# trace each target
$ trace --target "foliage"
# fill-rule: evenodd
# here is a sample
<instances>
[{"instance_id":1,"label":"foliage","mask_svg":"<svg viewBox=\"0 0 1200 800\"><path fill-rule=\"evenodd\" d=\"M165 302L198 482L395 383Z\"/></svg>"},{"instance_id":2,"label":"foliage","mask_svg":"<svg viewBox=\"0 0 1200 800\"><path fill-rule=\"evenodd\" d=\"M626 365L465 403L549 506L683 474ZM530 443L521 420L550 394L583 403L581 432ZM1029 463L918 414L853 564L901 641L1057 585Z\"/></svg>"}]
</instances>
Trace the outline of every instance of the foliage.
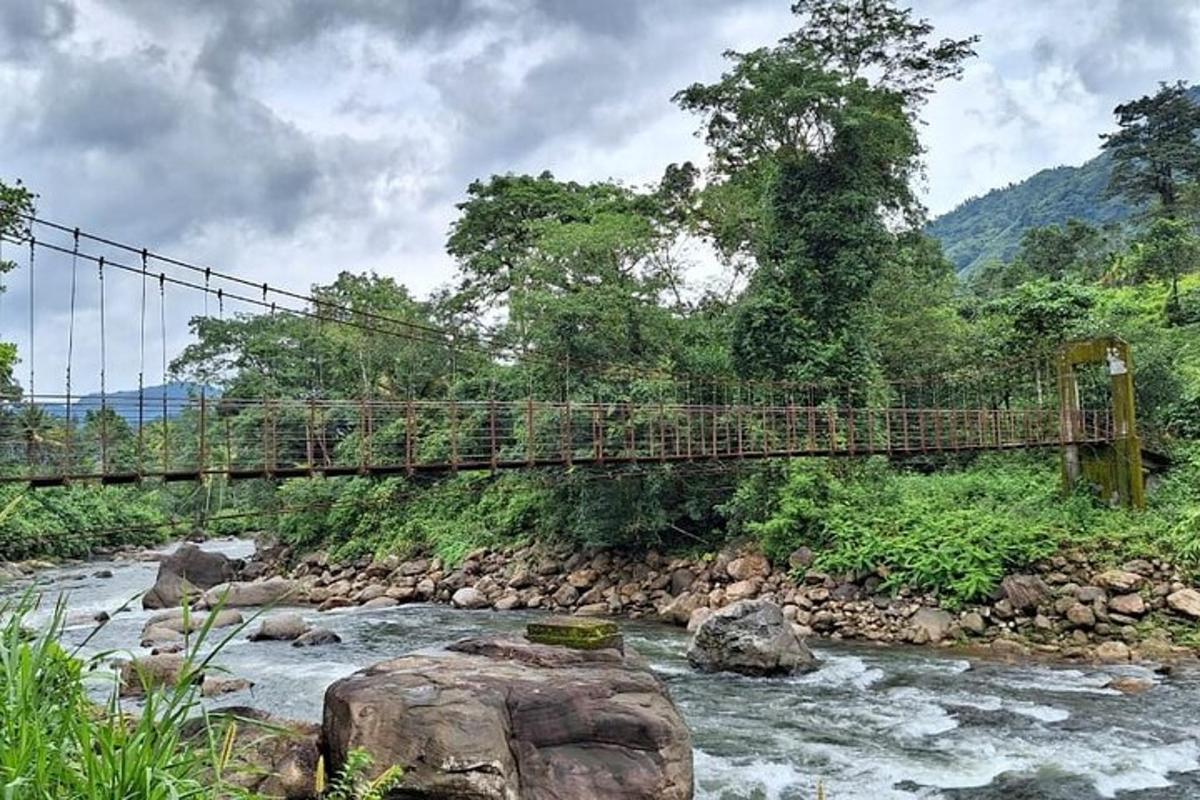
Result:
<instances>
[{"instance_id":1,"label":"foliage","mask_svg":"<svg viewBox=\"0 0 1200 800\"><path fill-rule=\"evenodd\" d=\"M168 689L144 685L145 696L136 714L123 707L103 654L80 660L60 644L66 609L60 601L45 627L31 635L24 624L35 609L35 598L28 596L0 607L0 796L33 800L57 800L68 797L101 800L180 800L221 796L223 765L220 729L207 729L208 735L186 740L184 723L202 711L195 679L229 638L243 630L239 627L202 658L198 653L211 632L211 620L197 632L178 685ZM92 703L89 684L100 679L110 684L108 699L102 707Z\"/></svg>"},{"instance_id":2,"label":"foliage","mask_svg":"<svg viewBox=\"0 0 1200 800\"><path fill-rule=\"evenodd\" d=\"M1157 201L1156 211L1172 220L1177 214L1182 186L1200 179L1200 104L1196 103L1194 90L1181 81L1172 84L1161 83L1158 92L1117 106L1113 111L1117 118L1118 131L1102 135L1104 149L1113 155L1113 167L1109 187L1110 193L1121 195L1134 202Z\"/></svg>"},{"instance_id":3,"label":"foliage","mask_svg":"<svg viewBox=\"0 0 1200 800\"><path fill-rule=\"evenodd\" d=\"M124 487L77 486L64 488L29 489L16 486L0 487L0 505L14 509L0 521L0 560L16 560L34 557L82 558L88 556L97 548L129 544L146 545L164 541L170 533L162 497L156 492Z\"/></svg>"},{"instance_id":4,"label":"foliage","mask_svg":"<svg viewBox=\"0 0 1200 800\"><path fill-rule=\"evenodd\" d=\"M1086 493L1063 499L1055 461L1038 457L994 456L932 474L892 470L879 458L866 463L795 462L776 473L766 472L743 484L725 510L736 530L758 538L772 557L783 562L796 547L809 546L818 553L815 568L835 574L879 574L884 588L894 590L907 586L937 592L948 606L987 598L1006 573L1053 554L1060 547L1086 543L1089 552L1115 562L1134 556L1167 555L1185 569L1200 569L1200 549L1189 539L1200 499L1200 462L1193 450L1185 463L1157 492L1149 512L1116 511L1102 507Z\"/></svg>"},{"instance_id":5,"label":"foliage","mask_svg":"<svg viewBox=\"0 0 1200 800\"><path fill-rule=\"evenodd\" d=\"M393 765L373 779L366 778L373 764L373 759L365 750L355 749L350 751L341 772L322 796L326 800L384 800L390 791L398 786L403 781L403 768Z\"/></svg>"}]
</instances>

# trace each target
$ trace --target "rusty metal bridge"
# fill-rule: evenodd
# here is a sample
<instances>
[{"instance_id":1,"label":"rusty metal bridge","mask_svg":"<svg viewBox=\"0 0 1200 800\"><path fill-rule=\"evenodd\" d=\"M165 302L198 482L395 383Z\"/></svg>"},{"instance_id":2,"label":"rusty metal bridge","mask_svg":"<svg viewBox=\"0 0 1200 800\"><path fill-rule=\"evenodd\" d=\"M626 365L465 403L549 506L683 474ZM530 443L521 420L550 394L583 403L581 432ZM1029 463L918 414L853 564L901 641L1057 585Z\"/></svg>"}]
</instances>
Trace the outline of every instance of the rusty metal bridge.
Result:
<instances>
[{"instance_id":1,"label":"rusty metal bridge","mask_svg":"<svg viewBox=\"0 0 1200 800\"><path fill-rule=\"evenodd\" d=\"M572 392L569 382L555 398L490 391L460 391L448 380L444 397L414 394L330 399L313 390L308 397L233 397L199 386L186 397L153 396L144 388L147 291L158 296L164 384L168 379L166 348L166 290L201 293L220 307L237 302L262 314L281 314L360 329L362 333L446 346L450 359L463 344L459 333L357 310L161 255L26 215L22 232L1 237L28 254L29 327L28 386L0 402L0 482L52 487L82 480L121 485L145 480L276 479L316 476L380 475L692 463L719 465L763 458L896 456L1059 447L1073 456L1136 441L1128 369L1113 378L1113 393L1122 392L1120 403L1080 389L1075 368L1117 352L1107 346L1023 371L1023 379L1037 378L1036 389L1015 386L1010 376L986 388L981 380L871 389L741 381L687 376L687 392L679 392L680 377L638 367L619 368L653 382L659 389L634 391L632 381L591 381ZM64 393L51 395L34 392L35 278L48 279L34 268L38 254L57 262L49 291L70 292L69 342L74 342L76 285L80 263L96 265L99 285L100 392L83 398L72 394L71 345L67 349ZM137 392L110 393L106 386L105 281L122 275L140 288L141 349ZM486 363L514 365L531 355L488 351ZM562 369L611 375L612 365L564 364ZM1058 392L1049 388L1057 374Z\"/></svg>"}]
</instances>

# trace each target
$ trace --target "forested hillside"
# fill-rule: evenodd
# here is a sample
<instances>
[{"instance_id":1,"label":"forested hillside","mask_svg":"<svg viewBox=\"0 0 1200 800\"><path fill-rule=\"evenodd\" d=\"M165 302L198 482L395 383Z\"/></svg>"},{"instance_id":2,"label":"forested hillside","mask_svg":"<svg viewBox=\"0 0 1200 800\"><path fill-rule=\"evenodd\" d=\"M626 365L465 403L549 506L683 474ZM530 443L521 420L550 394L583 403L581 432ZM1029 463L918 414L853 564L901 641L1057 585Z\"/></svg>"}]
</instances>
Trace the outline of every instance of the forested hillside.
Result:
<instances>
[{"instance_id":1,"label":"forested hillside","mask_svg":"<svg viewBox=\"0 0 1200 800\"><path fill-rule=\"evenodd\" d=\"M981 196L968 199L951 211L932 220L925 230L940 241L947 257L959 273L970 273L989 261L1009 261L1016 255L1023 235L1030 229L1051 225L1060 225L1074 219L1096 226L1125 223L1135 210L1127 200L1119 196L1107 196L1106 191L1111 171L1111 158L1106 154L1102 154L1079 166L1062 166L1043 170L1018 183L992 190Z\"/></svg>"}]
</instances>

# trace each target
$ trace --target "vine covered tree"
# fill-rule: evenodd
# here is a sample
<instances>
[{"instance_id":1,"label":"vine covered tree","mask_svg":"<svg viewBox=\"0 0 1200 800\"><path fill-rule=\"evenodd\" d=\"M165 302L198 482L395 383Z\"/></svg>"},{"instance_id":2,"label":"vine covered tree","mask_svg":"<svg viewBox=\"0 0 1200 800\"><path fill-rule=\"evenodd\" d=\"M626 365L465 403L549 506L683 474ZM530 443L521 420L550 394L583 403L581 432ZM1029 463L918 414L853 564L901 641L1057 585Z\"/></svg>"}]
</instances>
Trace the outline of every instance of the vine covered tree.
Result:
<instances>
[{"instance_id":1,"label":"vine covered tree","mask_svg":"<svg viewBox=\"0 0 1200 800\"><path fill-rule=\"evenodd\" d=\"M915 228L923 215L912 189L921 150L915 126L916 109L937 81L960 74L962 62L972 54L974 39L930 41L932 26L883 0L850 3L837 0L815 0L794 5L805 24L775 47L727 55L733 66L715 84L695 84L675 94L677 104L703 117L701 132L712 150L710 193L733 194L760 207L748 224L732 230L746 236L742 242L717 241L724 252L741 249L752 254L755 266L733 320L733 359L743 376L860 382L870 374L875 359L869 335L869 299L881 264L897 256L896 222Z\"/></svg>"}]
</instances>

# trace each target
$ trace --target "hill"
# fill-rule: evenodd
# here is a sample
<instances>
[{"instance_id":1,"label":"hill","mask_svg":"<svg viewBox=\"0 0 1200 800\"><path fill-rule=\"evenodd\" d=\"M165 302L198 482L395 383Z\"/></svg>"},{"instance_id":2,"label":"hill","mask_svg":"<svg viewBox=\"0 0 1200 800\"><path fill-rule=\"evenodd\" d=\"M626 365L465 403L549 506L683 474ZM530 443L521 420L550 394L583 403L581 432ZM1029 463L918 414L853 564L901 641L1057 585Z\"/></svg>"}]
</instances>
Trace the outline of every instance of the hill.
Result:
<instances>
[{"instance_id":1,"label":"hill","mask_svg":"<svg viewBox=\"0 0 1200 800\"><path fill-rule=\"evenodd\" d=\"M199 394L201 385L192 383L173 382L163 385L145 386L139 413L139 392L135 389L108 392L103 399L103 404L132 425L136 425L140 413L147 424L163 418L163 400L165 394L167 411L166 416L172 418L178 415L188 399ZM71 403L72 417L82 420L88 411L98 411L102 406L102 398L98 392L81 396ZM65 403L44 405L44 409L49 413L60 418L66 417L67 407ZM215 396L216 392L211 387L208 391L210 397Z\"/></svg>"},{"instance_id":2,"label":"hill","mask_svg":"<svg viewBox=\"0 0 1200 800\"><path fill-rule=\"evenodd\" d=\"M930 222L926 231L941 241L946 254L960 273L968 272L993 259L1008 260L1015 254L1023 234L1030 228L1063 223L1073 218L1098 226L1126 221L1136 210L1122 199L1105 197L1111 167L1109 154L1103 153L1078 167L1063 166L1042 170L1021 182L993 190L982 196L969 199L951 211Z\"/></svg>"}]
</instances>

